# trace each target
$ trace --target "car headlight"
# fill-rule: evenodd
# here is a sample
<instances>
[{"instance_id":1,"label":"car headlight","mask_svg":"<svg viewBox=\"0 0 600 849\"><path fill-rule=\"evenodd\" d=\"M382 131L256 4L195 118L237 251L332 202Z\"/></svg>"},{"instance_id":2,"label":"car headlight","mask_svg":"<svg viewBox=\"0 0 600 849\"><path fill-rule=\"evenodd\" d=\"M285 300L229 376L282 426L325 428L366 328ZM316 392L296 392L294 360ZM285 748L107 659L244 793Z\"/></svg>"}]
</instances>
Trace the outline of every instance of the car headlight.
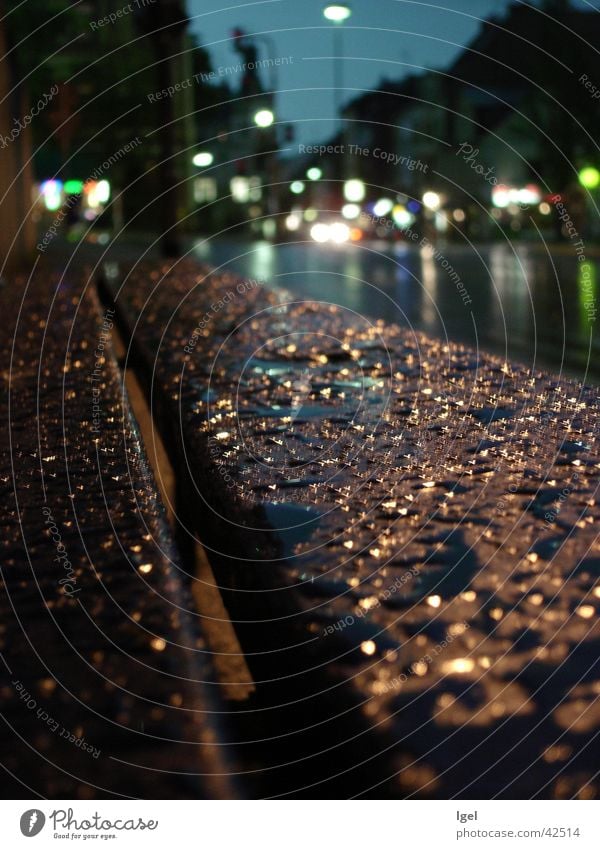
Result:
<instances>
[{"instance_id":1,"label":"car headlight","mask_svg":"<svg viewBox=\"0 0 600 849\"><path fill-rule=\"evenodd\" d=\"M311 236L316 242L321 243L325 243L331 238L330 231L331 230L330 226L324 223L317 223L312 226L310 232Z\"/></svg>"}]
</instances>

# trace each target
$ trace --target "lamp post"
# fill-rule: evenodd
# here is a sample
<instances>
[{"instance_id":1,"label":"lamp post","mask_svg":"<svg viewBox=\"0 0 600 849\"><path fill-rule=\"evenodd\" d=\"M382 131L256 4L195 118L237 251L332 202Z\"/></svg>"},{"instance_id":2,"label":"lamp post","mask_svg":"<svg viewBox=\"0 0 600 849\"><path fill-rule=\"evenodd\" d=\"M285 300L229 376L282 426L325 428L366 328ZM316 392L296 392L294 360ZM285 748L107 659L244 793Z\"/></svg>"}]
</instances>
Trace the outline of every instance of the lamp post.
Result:
<instances>
[{"instance_id":1,"label":"lamp post","mask_svg":"<svg viewBox=\"0 0 600 849\"><path fill-rule=\"evenodd\" d=\"M343 3L327 4L322 11L325 18L334 24L333 32L334 54L333 66L334 90L334 109L340 123L342 127L341 110L341 102L343 83L342 26L343 22L349 18L351 14L351 10L349 5Z\"/></svg>"}]
</instances>

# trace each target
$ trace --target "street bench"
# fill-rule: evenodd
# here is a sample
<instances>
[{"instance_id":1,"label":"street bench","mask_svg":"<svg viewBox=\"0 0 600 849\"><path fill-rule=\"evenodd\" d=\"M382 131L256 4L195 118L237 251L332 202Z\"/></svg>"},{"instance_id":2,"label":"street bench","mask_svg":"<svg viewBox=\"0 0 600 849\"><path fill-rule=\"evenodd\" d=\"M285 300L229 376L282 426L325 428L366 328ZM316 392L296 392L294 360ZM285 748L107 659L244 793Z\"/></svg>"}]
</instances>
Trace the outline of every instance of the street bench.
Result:
<instances>
[{"instance_id":1,"label":"street bench","mask_svg":"<svg viewBox=\"0 0 600 849\"><path fill-rule=\"evenodd\" d=\"M598 497L600 400L595 389L360 316L333 305L302 301L253 281L181 260L173 265L141 265L103 282L144 380L158 421L188 495L180 520L203 539L268 713L269 729L282 737L270 769L272 795L329 794L453 798L592 798L598 791L600 681Z\"/></svg>"},{"instance_id":2,"label":"street bench","mask_svg":"<svg viewBox=\"0 0 600 849\"><path fill-rule=\"evenodd\" d=\"M223 710L211 659L188 589L114 357L112 313L103 309L91 285L73 271L62 276L38 268L32 280L11 280L1 291L3 371L2 415L8 426L3 444L2 485L7 508L3 516L0 607L0 703L2 707L3 790L6 798L228 798L237 795L219 715Z\"/></svg>"}]
</instances>

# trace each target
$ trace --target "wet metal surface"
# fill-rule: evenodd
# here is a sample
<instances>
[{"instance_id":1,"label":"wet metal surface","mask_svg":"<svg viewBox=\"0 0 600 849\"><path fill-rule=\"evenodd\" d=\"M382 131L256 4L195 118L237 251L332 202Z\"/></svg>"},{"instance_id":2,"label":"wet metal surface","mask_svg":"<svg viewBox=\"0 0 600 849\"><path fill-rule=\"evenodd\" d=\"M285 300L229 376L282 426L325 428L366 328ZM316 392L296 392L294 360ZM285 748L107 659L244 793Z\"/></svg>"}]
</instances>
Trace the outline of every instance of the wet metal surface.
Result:
<instances>
[{"instance_id":1,"label":"wet metal surface","mask_svg":"<svg viewBox=\"0 0 600 849\"><path fill-rule=\"evenodd\" d=\"M210 275L194 264L179 263L174 273L156 266L136 269L121 287L113 285L117 307L136 330L133 345L153 370L156 395L170 419L196 486L196 500L212 517L214 540L245 539L246 548L220 578L233 581L239 609L252 622L268 596L273 616L265 665L275 677L286 673L286 651L272 651L279 632L290 619L306 642L305 664L320 664L355 698L354 717L372 729L366 734L369 765L354 792L398 795L526 798L596 796L600 720L598 484L600 478L598 393L585 386L378 321L339 306L300 300L224 273ZM268 524L277 529L265 543Z\"/></svg>"},{"instance_id":2,"label":"wet metal surface","mask_svg":"<svg viewBox=\"0 0 600 849\"><path fill-rule=\"evenodd\" d=\"M3 519L0 608L0 701L3 720L2 733L5 796L39 795L50 798L137 797L141 798L233 796L219 742L217 685L168 530L163 509L128 406L112 352L112 318L90 291L82 298L83 284L38 271L34 282L16 281L1 293L3 370L2 418L7 426L3 449L1 480L6 508Z\"/></svg>"}]
</instances>

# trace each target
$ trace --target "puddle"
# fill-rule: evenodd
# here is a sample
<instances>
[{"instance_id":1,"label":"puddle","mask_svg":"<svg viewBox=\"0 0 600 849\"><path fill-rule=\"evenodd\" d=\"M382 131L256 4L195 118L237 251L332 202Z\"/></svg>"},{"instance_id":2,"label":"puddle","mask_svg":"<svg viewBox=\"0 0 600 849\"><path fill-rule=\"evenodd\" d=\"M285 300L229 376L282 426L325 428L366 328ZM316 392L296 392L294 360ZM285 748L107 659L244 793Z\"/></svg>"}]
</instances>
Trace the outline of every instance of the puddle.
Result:
<instances>
[{"instance_id":1,"label":"puddle","mask_svg":"<svg viewBox=\"0 0 600 849\"><path fill-rule=\"evenodd\" d=\"M264 502L262 506L268 523L276 533L281 542L281 554L282 558L294 557L294 549L299 543L307 541L316 531L321 519L322 513L314 508L287 502Z\"/></svg>"},{"instance_id":2,"label":"puddle","mask_svg":"<svg viewBox=\"0 0 600 849\"><path fill-rule=\"evenodd\" d=\"M488 424L503 419L511 418L516 413L512 409L500 407L485 407L481 409L477 409L471 408L468 413L483 423Z\"/></svg>"},{"instance_id":3,"label":"puddle","mask_svg":"<svg viewBox=\"0 0 600 849\"><path fill-rule=\"evenodd\" d=\"M299 407L274 405L271 407L250 407L239 411L240 417L255 416L259 416L267 418L290 418L298 422L312 418L344 420L352 418L353 410L343 410L338 407L325 406L321 405L305 405Z\"/></svg>"}]
</instances>

